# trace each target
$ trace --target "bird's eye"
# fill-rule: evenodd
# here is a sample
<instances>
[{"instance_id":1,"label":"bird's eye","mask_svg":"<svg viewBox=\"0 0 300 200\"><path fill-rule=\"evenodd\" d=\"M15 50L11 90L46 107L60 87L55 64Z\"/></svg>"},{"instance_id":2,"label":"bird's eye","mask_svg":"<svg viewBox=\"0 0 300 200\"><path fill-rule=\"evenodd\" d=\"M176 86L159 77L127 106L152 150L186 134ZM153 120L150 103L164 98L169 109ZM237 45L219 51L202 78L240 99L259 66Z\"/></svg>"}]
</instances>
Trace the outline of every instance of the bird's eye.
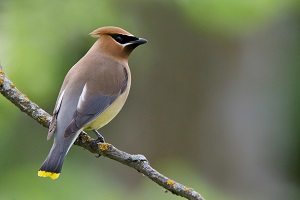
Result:
<instances>
[{"instance_id":1,"label":"bird's eye","mask_svg":"<svg viewBox=\"0 0 300 200\"><path fill-rule=\"evenodd\" d=\"M124 42L124 40L123 35L117 34L111 34L111 37L117 42L121 44L125 43Z\"/></svg>"},{"instance_id":2,"label":"bird's eye","mask_svg":"<svg viewBox=\"0 0 300 200\"><path fill-rule=\"evenodd\" d=\"M117 42L122 43L123 40L121 36L117 36L115 39Z\"/></svg>"}]
</instances>

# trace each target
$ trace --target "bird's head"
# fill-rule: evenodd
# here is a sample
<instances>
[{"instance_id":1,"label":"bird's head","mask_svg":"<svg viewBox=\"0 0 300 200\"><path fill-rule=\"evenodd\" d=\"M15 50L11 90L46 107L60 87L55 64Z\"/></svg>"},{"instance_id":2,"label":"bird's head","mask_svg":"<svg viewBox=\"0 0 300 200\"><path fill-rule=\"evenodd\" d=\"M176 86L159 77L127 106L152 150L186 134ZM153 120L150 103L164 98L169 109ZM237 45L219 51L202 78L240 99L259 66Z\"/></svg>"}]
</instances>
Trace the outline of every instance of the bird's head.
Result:
<instances>
[{"instance_id":1,"label":"bird's head","mask_svg":"<svg viewBox=\"0 0 300 200\"><path fill-rule=\"evenodd\" d=\"M125 30L118 27L110 26L105 26L107 27L102 27L97 29L90 33L91 37L99 38L99 44L104 52L110 54L113 56L122 57L127 59L130 53L138 46L147 42L147 40L143 38L139 38L126 31Z\"/></svg>"}]
</instances>

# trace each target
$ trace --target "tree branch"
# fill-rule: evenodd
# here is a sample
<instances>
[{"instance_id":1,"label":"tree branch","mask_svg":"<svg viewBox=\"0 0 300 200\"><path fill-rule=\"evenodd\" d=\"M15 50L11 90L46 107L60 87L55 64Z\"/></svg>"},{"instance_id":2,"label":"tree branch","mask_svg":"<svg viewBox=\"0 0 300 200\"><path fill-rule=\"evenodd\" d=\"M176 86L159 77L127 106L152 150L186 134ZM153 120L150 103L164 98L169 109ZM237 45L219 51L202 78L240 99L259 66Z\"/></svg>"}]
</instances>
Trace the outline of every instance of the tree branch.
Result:
<instances>
[{"instance_id":1,"label":"tree branch","mask_svg":"<svg viewBox=\"0 0 300 200\"><path fill-rule=\"evenodd\" d=\"M174 194L180 196L193 200L205 200L199 193L194 190L174 181L163 175L151 167L148 161L145 156L141 155L132 155L122 151L118 149L112 145L107 143L99 143L88 135L82 132L78 137L74 144L82 147L86 149L92 153L101 155L107 157L130 167L135 169L149 178L153 181ZM23 112L24 112L35 120L40 124L47 128L49 127L50 122L52 118L47 112L42 109L36 104L29 100L29 98L18 90L12 82L8 78L5 74L0 64L0 93L19 108Z\"/></svg>"}]
</instances>

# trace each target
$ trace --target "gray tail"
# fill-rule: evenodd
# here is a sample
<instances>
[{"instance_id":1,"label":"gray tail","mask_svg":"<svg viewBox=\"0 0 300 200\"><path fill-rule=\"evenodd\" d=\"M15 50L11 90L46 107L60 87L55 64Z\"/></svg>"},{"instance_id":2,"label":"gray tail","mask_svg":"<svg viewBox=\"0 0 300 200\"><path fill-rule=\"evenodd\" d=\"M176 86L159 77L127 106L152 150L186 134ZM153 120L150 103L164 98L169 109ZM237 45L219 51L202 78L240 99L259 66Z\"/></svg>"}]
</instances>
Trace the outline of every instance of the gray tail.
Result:
<instances>
[{"instance_id":1,"label":"gray tail","mask_svg":"<svg viewBox=\"0 0 300 200\"><path fill-rule=\"evenodd\" d=\"M49 154L44 162L40 168L38 172L38 176L45 177L49 177L53 179L59 178L58 177L61 171L64 160L65 157L67 152L62 151L58 148L54 148L56 147L58 147L54 144Z\"/></svg>"}]
</instances>

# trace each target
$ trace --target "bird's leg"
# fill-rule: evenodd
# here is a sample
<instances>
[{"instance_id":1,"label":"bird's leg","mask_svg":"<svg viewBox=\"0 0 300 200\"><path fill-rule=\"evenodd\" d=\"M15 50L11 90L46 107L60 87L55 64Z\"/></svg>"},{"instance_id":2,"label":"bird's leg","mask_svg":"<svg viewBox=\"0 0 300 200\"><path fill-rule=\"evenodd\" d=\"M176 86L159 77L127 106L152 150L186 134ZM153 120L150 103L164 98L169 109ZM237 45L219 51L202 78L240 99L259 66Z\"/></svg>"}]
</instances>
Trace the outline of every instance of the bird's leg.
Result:
<instances>
[{"instance_id":1,"label":"bird's leg","mask_svg":"<svg viewBox=\"0 0 300 200\"><path fill-rule=\"evenodd\" d=\"M98 137L97 140L98 141L102 143L105 143L104 137L96 130L93 130L94 132L97 136Z\"/></svg>"},{"instance_id":2,"label":"bird's leg","mask_svg":"<svg viewBox=\"0 0 300 200\"><path fill-rule=\"evenodd\" d=\"M96 130L93 130L94 132L97 136L97 140L96 141L98 142L105 143L104 137ZM98 158L102 155L101 154L98 155L94 156Z\"/></svg>"}]
</instances>

